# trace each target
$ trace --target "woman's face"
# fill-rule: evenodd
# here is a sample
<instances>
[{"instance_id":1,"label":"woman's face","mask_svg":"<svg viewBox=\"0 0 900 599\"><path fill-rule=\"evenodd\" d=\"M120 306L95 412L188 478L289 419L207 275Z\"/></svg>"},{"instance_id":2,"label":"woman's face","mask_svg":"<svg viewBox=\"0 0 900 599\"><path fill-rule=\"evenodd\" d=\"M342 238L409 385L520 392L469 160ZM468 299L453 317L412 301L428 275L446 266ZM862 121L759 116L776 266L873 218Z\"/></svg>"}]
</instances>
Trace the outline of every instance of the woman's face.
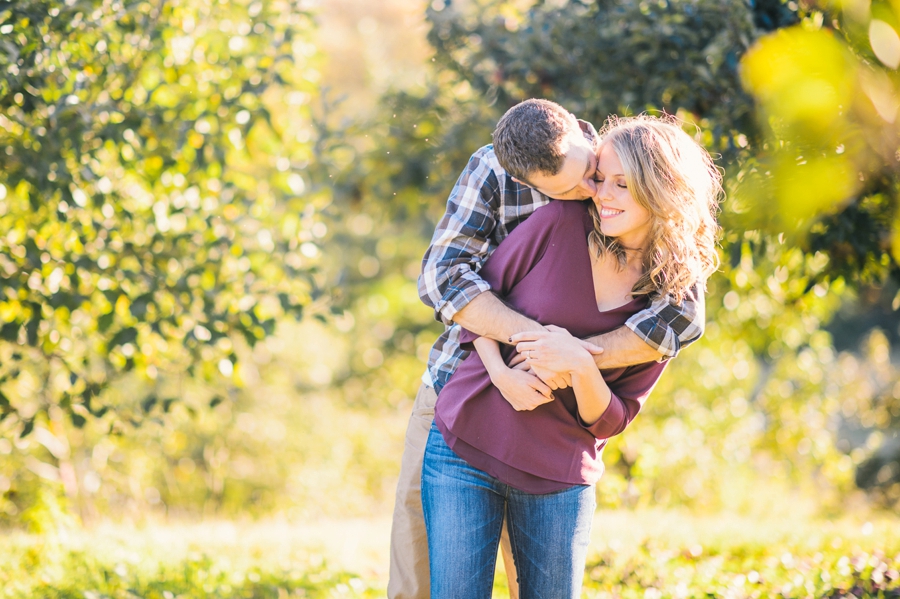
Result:
<instances>
[{"instance_id":1,"label":"woman's face","mask_svg":"<svg viewBox=\"0 0 900 599\"><path fill-rule=\"evenodd\" d=\"M601 231L604 235L617 238L621 245L627 248L643 248L648 237L651 227L651 215L648 210L636 202L627 186L625 175L620 161L611 144L601 145L595 179L597 186L597 193L592 197L601 219Z\"/></svg>"}]
</instances>

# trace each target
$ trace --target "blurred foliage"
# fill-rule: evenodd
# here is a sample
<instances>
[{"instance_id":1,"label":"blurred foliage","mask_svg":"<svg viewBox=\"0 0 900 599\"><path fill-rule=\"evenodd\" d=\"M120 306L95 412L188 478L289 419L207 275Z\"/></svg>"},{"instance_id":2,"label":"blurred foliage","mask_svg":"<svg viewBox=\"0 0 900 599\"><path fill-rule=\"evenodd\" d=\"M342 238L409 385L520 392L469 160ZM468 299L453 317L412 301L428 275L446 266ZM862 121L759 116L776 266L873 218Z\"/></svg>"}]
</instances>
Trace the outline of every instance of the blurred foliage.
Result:
<instances>
[{"instance_id":1,"label":"blurred foliage","mask_svg":"<svg viewBox=\"0 0 900 599\"><path fill-rule=\"evenodd\" d=\"M152 382L170 370L237 385L235 342L254 344L273 332L277 318L298 314L322 294L316 278L315 212L330 201L330 190L316 179L327 140L321 135L312 143L311 101L317 74L309 37L311 16L301 2L191 3L83 1L32 1L0 4L0 26L3 32L0 133L0 260L2 288L0 342L0 416L26 436L51 406L61 407L78 427L113 408L107 425L136 424L159 402L165 413L177 399L149 395L113 407L106 403L103 391L126 372Z\"/></svg>"},{"instance_id":2,"label":"blurred foliage","mask_svg":"<svg viewBox=\"0 0 900 599\"><path fill-rule=\"evenodd\" d=\"M396 449L384 430L402 430L411 404L404 390L393 388L393 395L367 400L360 382L345 385L346 403L329 391L332 381L346 378L352 364L346 363L347 340L330 337L323 325L312 322L301 325L283 325L278 333L257 344L253 351L240 351L239 368L248 385L211 409L208 404L208 386L199 380L169 381L169 390L180 398L165 416L164 427L152 422L122 435L110 436L102 420L92 420L77 429L57 409L25 439L0 439L0 488L5 490L0 517L35 531L53 532L81 521L94 523L113 515L141 521L154 510L175 517L234 515L260 516L277 512L300 519L322 512L363 514L386 510L394 493L388 481L396 468ZM128 380L112 386L108 395L122 400L144 388ZM369 345L361 358L371 360L380 355ZM312 347L297 343L297 339L318 339ZM388 401L400 402L400 409L389 406ZM363 362L356 369L368 370Z\"/></svg>"},{"instance_id":3,"label":"blurred foliage","mask_svg":"<svg viewBox=\"0 0 900 599\"><path fill-rule=\"evenodd\" d=\"M900 196L900 130L897 119L900 108L897 68L900 64L900 6L895 2L824 2L801 23L763 39L744 58L744 83L759 101L759 119L764 132L763 141L755 156L741 165L734 190L744 226L787 231L789 241L800 245L808 254L827 256L828 266L809 280L808 288L847 281L870 295L873 288L895 287L900 278ZM888 506L900 502L900 392L896 370L891 367L888 339L876 329L862 347L870 365L865 377L854 386L844 388L840 411L833 409L828 412L842 417L840 446L859 463L854 482ZM875 326L896 327L895 318L885 318ZM900 306L900 293L892 301L894 313Z\"/></svg>"},{"instance_id":4,"label":"blurred foliage","mask_svg":"<svg viewBox=\"0 0 900 599\"><path fill-rule=\"evenodd\" d=\"M339 415L318 429L322 436L288 434L285 421L304 428L321 422L304 418L308 405L279 422L279 413L256 425L239 407L256 402L254 348L294 317L327 314L321 244L329 231L325 214L335 192L331 174L346 168L347 145L333 127L332 102L318 89L320 58L312 41L315 24L309 3L274 0L245 2L110 2L88 0L63 2L0 2L1 67L0 99L0 422L0 520L21 523L36 531L66 525L74 514L89 518L114 513L132 515L161 504L192 510L270 510L286 504L266 500L295 484L287 499L330 486L318 477L306 480L271 459L268 449L304 454L313 442L365 471L365 461L352 459L353 448L333 449L324 435L350 431ZM289 400L275 393L270 407L283 411ZM334 482L347 472L333 468Z\"/></svg>"},{"instance_id":5,"label":"blurred foliage","mask_svg":"<svg viewBox=\"0 0 900 599\"><path fill-rule=\"evenodd\" d=\"M757 35L749 6L745 1L573 2L537 2L520 9L521 3L488 1L474 2L476 8L459 12L451 2L433 4L428 14L433 26L428 39L435 46L437 63L471 86L475 94L496 105L499 112L526 97L545 97L557 100L581 118L600 124L611 114L637 113L651 108L676 113L682 110L709 121L702 125L712 137L711 150L725 151L730 159L739 147L735 137L752 128L752 105L738 82L738 60Z\"/></svg>"},{"instance_id":6,"label":"blurred foliage","mask_svg":"<svg viewBox=\"0 0 900 599\"><path fill-rule=\"evenodd\" d=\"M812 12L802 23L762 39L744 59L743 81L759 102L758 118L765 135L753 158L744 162L736 176L735 196L741 204L746 226L801 233L796 239L808 252L823 251L831 261L823 274L865 284L882 283L889 277L900 282L900 223L897 219L898 186L900 182L900 131L897 126L900 53L900 6L890 2L832 2Z\"/></svg>"},{"instance_id":7,"label":"blurred foliage","mask_svg":"<svg viewBox=\"0 0 900 599\"><path fill-rule=\"evenodd\" d=\"M847 555L827 546L812 555L792 551L786 546L780 555L773 553L770 547L738 547L707 552L701 545L669 549L649 540L638 554L624 558L614 550L608 550L587 564L586 587L589 591L600 591L615 597L669 597L686 599L716 597L754 598L758 597L795 596L829 598L900 598L900 577L897 560L880 551Z\"/></svg>"},{"instance_id":8,"label":"blurred foliage","mask_svg":"<svg viewBox=\"0 0 900 599\"><path fill-rule=\"evenodd\" d=\"M599 126L608 115L661 110L680 115L725 169L729 198L723 207L723 272L709 281L707 335L673 362L641 417L607 448L599 498L604 507L679 506L765 513L797 493L812 497L826 514L864 503L859 488L883 506L900 502L900 375L890 361L892 330L887 335L851 320L853 343L831 337L826 327L855 297L875 294L895 270L896 128L884 115L896 74L881 57L893 42L879 22L897 25L887 3L824 5L768 1L438 1L425 10L434 59L422 84L402 79L377 102L341 102L323 88L321 70L340 78L342 64L326 64L314 45L316 21L311 3L278 1L114 4L82 0L74 3L0 3L0 31L9 41L0 60L9 77L0 82L0 265L0 404L0 521L46 532L114 515L140 520L149 509L171 515L362 514L385 510L391 503L406 419L431 345L441 328L416 295L420 260L455 179L508 106L530 95L552 98ZM360 2L360 34L390 35L387 16L373 25Z\"/></svg>"}]
</instances>

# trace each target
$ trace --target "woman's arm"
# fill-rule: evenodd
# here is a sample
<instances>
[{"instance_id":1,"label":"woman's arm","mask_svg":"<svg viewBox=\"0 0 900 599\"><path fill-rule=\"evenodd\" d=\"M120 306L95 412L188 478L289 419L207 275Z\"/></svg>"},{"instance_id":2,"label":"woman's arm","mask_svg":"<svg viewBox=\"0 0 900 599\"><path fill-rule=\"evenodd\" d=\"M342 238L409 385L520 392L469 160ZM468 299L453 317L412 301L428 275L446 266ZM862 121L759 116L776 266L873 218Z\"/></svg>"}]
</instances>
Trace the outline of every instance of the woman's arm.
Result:
<instances>
[{"instance_id":1,"label":"woman's arm","mask_svg":"<svg viewBox=\"0 0 900 599\"><path fill-rule=\"evenodd\" d=\"M509 368L505 363L500 352L498 342L485 337L479 337L472 342L493 383L512 407L518 411L532 410L538 406L553 400L552 390L536 376L530 373Z\"/></svg>"},{"instance_id":2,"label":"woman's arm","mask_svg":"<svg viewBox=\"0 0 900 599\"><path fill-rule=\"evenodd\" d=\"M610 389L597 368L592 355L579 345L572 346L579 351L582 359L573 363L573 367L570 371L572 386L576 399L579 415L584 425L588 426L592 425L599 420L609 407L612 396Z\"/></svg>"},{"instance_id":3,"label":"woman's arm","mask_svg":"<svg viewBox=\"0 0 900 599\"><path fill-rule=\"evenodd\" d=\"M525 333L513 336L512 341L517 343L517 350L527 356L528 362L545 363L553 369L565 370L571 373L577 403L579 424L599 439L609 438L621 433L636 416L665 367L666 363L649 363L631 367L618 374L608 385L599 371L591 372L585 354L590 354L581 341L571 336L566 330L550 325L547 333Z\"/></svg>"},{"instance_id":4,"label":"woman's arm","mask_svg":"<svg viewBox=\"0 0 900 599\"><path fill-rule=\"evenodd\" d=\"M588 351L580 340L574 337L565 329L550 325L547 333L540 333L539 338L527 333L514 336L512 341L519 341L517 348L520 353L524 353L528 362L534 365L539 365L554 371L564 372L570 377L578 408L579 417L585 425L589 426L598 421L610 405L612 395L610 390L596 366L593 355ZM522 335L528 335L530 339L540 340L539 345L533 341L521 341Z\"/></svg>"}]
</instances>

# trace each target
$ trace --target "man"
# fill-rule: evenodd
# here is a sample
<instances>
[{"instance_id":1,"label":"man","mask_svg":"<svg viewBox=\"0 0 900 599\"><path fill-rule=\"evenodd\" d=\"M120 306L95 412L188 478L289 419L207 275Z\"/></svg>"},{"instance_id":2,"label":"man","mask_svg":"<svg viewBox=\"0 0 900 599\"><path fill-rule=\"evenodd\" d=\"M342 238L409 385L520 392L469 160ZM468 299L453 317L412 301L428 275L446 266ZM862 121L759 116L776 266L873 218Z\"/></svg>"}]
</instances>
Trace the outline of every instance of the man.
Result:
<instances>
[{"instance_id":1,"label":"man","mask_svg":"<svg viewBox=\"0 0 900 599\"><path fill-rule=\"evenodd\" d=\"M467 354L459 348L460 327L505 343L517 332L544 330L542 325L508 308L478 275L481 266L501 241L533 212L553 198L559 200L583 200L598 192L593 179L597 162L594 150L596 132L590 124L581 122L557 104L544 100L529 100L510 109L500 121L493 135L493 143L476 151L451 192L444 217L440 220L423 261L423 270L418 282L420 296L447 328L433 346L408 427L393 518L388 596L392 599L423 599L430 596L427 542L421 505L420 480L425 444L434 413L435 398ZM613 368L670 358L702 335L703 317L702 296L676 307L663 297L630 319L624 328L590 339L598 368ZM569 385L562 373L548 371L533 361L530 374L515 393L540 395L550 402L553 390ZM504 543L504 557L513 597L517 596L512 561L508 555L508 543Z\"/></svg>"}]
</instances>

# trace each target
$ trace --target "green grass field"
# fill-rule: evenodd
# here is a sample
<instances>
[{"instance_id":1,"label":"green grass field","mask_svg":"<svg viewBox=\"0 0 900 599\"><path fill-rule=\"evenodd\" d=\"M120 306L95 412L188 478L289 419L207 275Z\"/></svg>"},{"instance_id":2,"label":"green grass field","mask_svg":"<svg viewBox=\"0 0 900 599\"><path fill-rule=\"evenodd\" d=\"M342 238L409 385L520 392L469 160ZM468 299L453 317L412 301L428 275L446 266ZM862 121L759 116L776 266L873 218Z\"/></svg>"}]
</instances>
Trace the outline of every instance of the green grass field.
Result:
<instances>
[{"instance_id":1,"label":"green grass field","mask_svg":"<svg viewBox=\"0 0 900 599\"><path fill-rule=\"evenodd\" d=\"M238 523L222 522L145 525L140 527L110 524L48 536L8 533L0 538L0 598L146 599L209 598L383 597L386 583L389 518L330 521L299 523L276 521ZM847 518L836 521L783 517L762 519L732 516L699 516L671 511L612 512L597 513L586 574L584 598L655 598L844 597L900 598L900 522L886 516L865 521ZM504 576L498 575L494 597L506 597Z\"/></svg>"}]
</instances>

